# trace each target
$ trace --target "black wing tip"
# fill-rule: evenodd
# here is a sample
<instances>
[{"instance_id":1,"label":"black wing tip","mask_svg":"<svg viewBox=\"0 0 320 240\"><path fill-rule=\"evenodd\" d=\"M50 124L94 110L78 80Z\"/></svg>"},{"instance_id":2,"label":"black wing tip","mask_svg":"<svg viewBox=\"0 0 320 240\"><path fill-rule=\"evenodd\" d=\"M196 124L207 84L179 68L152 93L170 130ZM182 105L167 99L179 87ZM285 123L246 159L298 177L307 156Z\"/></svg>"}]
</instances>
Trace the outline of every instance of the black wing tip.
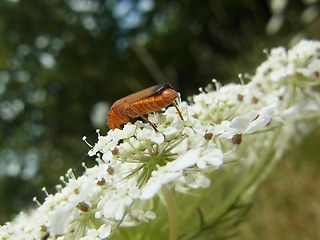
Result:
<instances>
[{"instance_id":1,"label":"black wing tip","mask_svg":"<svg viewBox=\"0 0 320 240\"><path fill-rule=\"evenodd\" d=\"M155 85L153 90L153 94L156 94L160 92L165 89L170 88L172 89L172 86L169 84L157 84L159 85Z\"/></svg>"}]
</instances>

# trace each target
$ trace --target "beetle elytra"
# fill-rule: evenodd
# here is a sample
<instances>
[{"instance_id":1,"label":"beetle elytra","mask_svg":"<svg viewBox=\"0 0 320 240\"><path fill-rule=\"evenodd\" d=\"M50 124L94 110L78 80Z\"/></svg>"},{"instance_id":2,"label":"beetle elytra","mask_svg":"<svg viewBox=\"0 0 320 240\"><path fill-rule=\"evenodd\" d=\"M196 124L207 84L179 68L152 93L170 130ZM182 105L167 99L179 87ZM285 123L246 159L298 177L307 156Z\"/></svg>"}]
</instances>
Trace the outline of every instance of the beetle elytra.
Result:
<instances>
[{"instance_id":1,"label":"beetle elytra","mask_svg":"<svg viewBox=\"0 0 320 240\"><path fill-rule=\"evenodd\" d=\"M176 104L174 102L175 99L179 97L179 93L172 89L170 85L166 84L159 84L148 88L129 95L125 97L118 100L112 105L107 118L107 125L110 129L121 128L120 125L129 122L129 118L135 118L140 117L150 124L157 131L156 127L143 115L152 112L158 111L166 107L171 104L175 106L181 119L184 120L180 111Z\"/></svg>"}]
</instances>

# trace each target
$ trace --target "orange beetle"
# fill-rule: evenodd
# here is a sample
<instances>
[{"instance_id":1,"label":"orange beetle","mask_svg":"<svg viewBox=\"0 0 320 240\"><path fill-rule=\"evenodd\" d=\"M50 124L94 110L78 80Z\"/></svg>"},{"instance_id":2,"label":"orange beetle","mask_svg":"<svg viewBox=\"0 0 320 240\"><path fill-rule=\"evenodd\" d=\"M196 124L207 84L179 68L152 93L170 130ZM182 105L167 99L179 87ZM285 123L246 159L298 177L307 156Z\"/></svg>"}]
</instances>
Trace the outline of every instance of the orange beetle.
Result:
<instances>
[{"instance_id":1,"label":"orange beetle","mask_svg":"<svg viewBox=\"0 0 320 240\"><path fill-rule=\"evenodd\" d=\"M170 85L166 84L159 84L148 88L129 95L125 97L118 100L112 105L107 118L107 125L110 129L121 128L120 125L129 122L129 118L135 118L140 117L150 124L157 131L156 127L143 115L152 112L158 111L172 103L176 108L181 119L183 120L182 114L174 102L175 99L179 97L179 93L172 89Z\"/></svg>"}]
</instances>

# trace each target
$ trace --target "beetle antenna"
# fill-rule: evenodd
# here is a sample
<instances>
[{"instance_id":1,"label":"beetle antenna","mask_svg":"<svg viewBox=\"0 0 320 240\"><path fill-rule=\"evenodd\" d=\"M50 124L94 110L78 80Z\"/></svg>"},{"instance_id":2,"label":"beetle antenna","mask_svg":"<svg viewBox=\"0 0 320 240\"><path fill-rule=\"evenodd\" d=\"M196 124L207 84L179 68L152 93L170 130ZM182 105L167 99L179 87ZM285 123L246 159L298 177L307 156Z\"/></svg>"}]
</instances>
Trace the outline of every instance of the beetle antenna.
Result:
<instances>
[{"instance_id":1,"label":"beetle antenna","mask_svg":"<svg viewBox=\"0 0 320 240\"><path fill-rule=\"evenodd\" d=\"M175 102L172 102L172 103L176 109L182 121L183 120L184 122L184 119L182 115L180 110Z\"/></svg>"},{"instance_id":2,"label":"beetle antenna","mask_svg":"<svg viewBox=\"0 0 320 240\"><path fill-rule=\"evenodd\" d=\"M180 105L182 101L181 99L181 95L182 94L178 93L178 96L175 100L177 101L177 105Z\"/></svg>"}]
</instances>

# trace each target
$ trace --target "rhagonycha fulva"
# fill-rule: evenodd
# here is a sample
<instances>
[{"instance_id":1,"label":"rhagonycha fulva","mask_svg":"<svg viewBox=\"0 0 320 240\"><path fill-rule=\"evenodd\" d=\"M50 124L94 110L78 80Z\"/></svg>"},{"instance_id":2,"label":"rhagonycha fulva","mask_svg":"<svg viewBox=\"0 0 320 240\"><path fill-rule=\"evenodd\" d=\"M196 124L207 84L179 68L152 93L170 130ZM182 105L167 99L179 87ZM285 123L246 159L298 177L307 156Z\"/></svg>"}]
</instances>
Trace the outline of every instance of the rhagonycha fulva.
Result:
<instances>
[{"instance_id":1,"label":"rhagonycha fulva","mask_svg":"<svg viewBox=\"0 0 320 240\"><path fill-rule=\"evenodd\" d=\"M124 124L129 122L129 118L135 118L140 117L150 124L157 132L157 130L155 127L144 115L152 112L158 111L166 107L172 103L177 110L177 111L181 119L184 120L180 111L176 104L174 102L175 99L179 97L179 93L172 89L171 85L165 84L159 84L132 94L118 100L112 105L108 115L107 121L107 125L110 129L121 128L119 124Z\"/></svg>"}]
</instances>

